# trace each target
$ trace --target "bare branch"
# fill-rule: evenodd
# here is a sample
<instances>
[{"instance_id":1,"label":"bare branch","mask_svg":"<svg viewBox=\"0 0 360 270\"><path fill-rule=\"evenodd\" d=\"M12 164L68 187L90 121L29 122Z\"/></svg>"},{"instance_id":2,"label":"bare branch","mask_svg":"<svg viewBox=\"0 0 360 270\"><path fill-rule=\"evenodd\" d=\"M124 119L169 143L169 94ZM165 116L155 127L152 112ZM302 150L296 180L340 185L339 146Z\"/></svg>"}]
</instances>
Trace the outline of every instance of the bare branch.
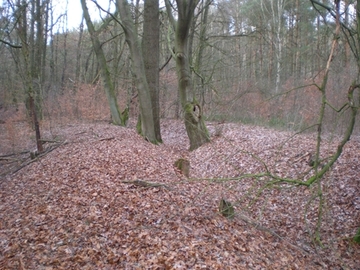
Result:
<instances>
[{"instance_id":1,"label":"bare branch","mask_svg":"<svg viewBox=\"0 0 360 270\"><path fill-rule=\"evenodd\" d=\"M16 49L21 48L22 48L22 45L17 45L11 44L11 43L4 40L0 39L0 43L1 42L13 48L18 48Z\"/></svg>"}]
</instances>

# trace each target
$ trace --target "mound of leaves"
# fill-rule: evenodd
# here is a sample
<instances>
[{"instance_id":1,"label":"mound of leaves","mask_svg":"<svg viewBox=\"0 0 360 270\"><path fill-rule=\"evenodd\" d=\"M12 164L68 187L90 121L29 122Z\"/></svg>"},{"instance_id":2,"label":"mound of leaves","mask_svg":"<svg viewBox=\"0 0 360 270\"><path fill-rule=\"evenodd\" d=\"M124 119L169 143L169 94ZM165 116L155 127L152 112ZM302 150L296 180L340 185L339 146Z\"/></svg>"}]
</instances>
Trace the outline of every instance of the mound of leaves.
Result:
<instances>
[{"instance_id":1,"label":"mound of leaves","mask_svg":"<svg viewBox=\"0 0 360 270\"><path fill-rule=\"evenodd\" d=\"M211 142L192 152L187 152L188 142L182 122L166 120L162 125L163 145L156 146L144 141L133 129L112 126L104 123L65 126L56 130L57 145L45 155L35 158L17 170L2 175L0 179L0 265L2 269L256 269L359 269L360 254L359 245L351 241L360 225L359 171L360 143L355 139L348 144L338 163L321 181L326 202L322 223L322 248L312 241L317 218L318 207L315 186L310 188L286 185L269 186L265 188L268 178L258 176L266 169L277 175L305 179L311 172L306 159L316 142L311 134L291 137L291 133L256 127L233 124L222 124L220 137L217 124L209 122L209 131L214 135ZM234 206L234 217L229 219L220 214L218 207L223 198ZM184 177L174 164L180 157L190 161L190 178ZM324 157L332 153L337 145L336 140L329 140L321 151Z\"/></svg>"}]
</instances>

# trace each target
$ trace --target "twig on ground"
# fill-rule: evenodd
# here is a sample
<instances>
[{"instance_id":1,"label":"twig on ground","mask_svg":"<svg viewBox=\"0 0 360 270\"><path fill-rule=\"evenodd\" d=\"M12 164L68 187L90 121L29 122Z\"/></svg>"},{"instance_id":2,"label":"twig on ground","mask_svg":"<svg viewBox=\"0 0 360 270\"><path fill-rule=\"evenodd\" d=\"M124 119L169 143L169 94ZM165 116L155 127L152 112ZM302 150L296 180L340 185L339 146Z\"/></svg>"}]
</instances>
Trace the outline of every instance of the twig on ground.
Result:
<instances>
[{"instance_id":1,"label":"twig on ground","mask_svg":"<svg viewBox=\"0 0 360 270\"><path fill-rule=\"evenodd\" d=\"M41 153L35 158L25 162L22 164L17 168L13 171L10 170L4 173L3 175L5 175L9 173L13 174L19 171L30 164L34 162L39 160L42 157L48 154L59 147L68 143L66 140L65 141L54 146Z\"/></svg>"},{"instance_id":2,"label":"twig on ground","mask_svg":"<svg viewBox=\"0 0 360 270\"><path fill-rule=\"evenodd\" d=\"M107 141L115 139L115 137L108 137L110 138L104 138L98 140L100 141Z\"/></svg>"},{"instance_id":3,"label":"twig on ground","mask_svg":"<svg viewBox=\"0 0 360 270\"><path fill-rule=\"evenodd\" d=\"M131 184L138 186L145 187L145 188L156 187L163 187L167 189L170 189L167 185L159 183L149 182L141 180L134 180L132 181L122 181L122 183Z\"/></svg>"},{"instance_id":4,"label":"twig on ground","mask_svg":"<svg viewBox=\"0 0 360 270\"><path fill-rule=\"evenodd\" d=\"M290 245L292 247L303 252L310 253L307 250L292 243L278 234L272 230L261 225L255 221L252 220L247 216L243 214L236 214L236 218L237 217L249 224L255 228L260 230L263 231L267 232L283 241Z\"/></svg>"}]
</instances>

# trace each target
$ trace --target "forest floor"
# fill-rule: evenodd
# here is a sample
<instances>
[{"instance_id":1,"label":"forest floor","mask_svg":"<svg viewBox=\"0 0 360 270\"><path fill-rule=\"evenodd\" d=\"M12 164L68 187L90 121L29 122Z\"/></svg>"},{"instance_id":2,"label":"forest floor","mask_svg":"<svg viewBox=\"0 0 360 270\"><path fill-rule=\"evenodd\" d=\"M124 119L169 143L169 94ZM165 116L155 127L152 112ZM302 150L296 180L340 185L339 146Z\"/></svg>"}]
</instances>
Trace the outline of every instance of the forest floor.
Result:
<instances>
[{"instance_id":1,"label":"forest floor","mask_svg":"<svg viewBox=\"0 0 360 270\"><path fill-rule=\"evenodd\" d=\"M212 138L211 142L192 152L187 151L189 145L183 123L175 120L162 120L163 144L156 146L144 141L134 130L134 123L129 128L117 127L104 122L87 124L77 123L43 127L43 138L49 141L45 145L46 153L31 160L29 150L34 148L34 136L24 123L17 123L15 127L3 122L0 127L0 269L356 269L360 269L360 246L350 241L360 224L360 139L356 137L349 141L337 163L321 181L324 204L321 229L322 246L313 242L318 212L318 184L306 187L283 184L264 186L272 180L258 175L267 171L282 177L305 179L312 173L307 161L316 144L315 134L295 135L291 132L231 123L207 123ZM325 158L336 150L340 138L328 137L323 140L321 157ZM222 198L231 202L235 209L235 218L229 219L219 214L218 205ZM181 157L190 160L190 177L186 178L173 164ZM136 184L135 179L160 184L146 187Z\"/></svg>"}]
</instances>

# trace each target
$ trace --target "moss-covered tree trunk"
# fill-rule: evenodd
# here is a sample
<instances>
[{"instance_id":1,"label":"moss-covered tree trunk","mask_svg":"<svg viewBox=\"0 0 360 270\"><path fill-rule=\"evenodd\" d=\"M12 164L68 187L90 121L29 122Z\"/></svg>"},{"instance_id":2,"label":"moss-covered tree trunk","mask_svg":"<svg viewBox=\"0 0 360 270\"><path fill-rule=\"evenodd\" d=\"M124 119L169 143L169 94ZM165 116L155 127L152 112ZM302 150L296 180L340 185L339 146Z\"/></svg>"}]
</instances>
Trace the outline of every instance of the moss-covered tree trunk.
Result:
<instances>
[{"instance_id":1,"label":"moss-covered tree trunk","mask_svg":"<svg viewBox=\"0 0 360 270\"><path fill-rule=\"evenodd\" d=\"M166 4L169 17L175 28L175 56L178 81L178 88L180 100L184 113L185 125L190 142L190 150L194 150L210 140L210 138L203 119L201 106L195 100L191 101L188 97L191 92L191 86L192 88L189 60L189 32L194 15L194 11L199 1L195 0L186 1L184 0L176 0L178 11L178 18L176 22L172 15L170 5L166 0Z\"/></svg>"},{"instance_id":2,"label":"moss-covered tree trunk","mask_svg":"<svg viewBox=\"0 0 360 270\"><path fill-rule=\"evenodd\" d=\"M202 116L201 106L195 101L191 102L188 102L185 106L184 112L184 116L187 134L190 140L190 151L197 149L199 147L205 143L210 141L210 138Z\"/></svg>"}]
</instances>

